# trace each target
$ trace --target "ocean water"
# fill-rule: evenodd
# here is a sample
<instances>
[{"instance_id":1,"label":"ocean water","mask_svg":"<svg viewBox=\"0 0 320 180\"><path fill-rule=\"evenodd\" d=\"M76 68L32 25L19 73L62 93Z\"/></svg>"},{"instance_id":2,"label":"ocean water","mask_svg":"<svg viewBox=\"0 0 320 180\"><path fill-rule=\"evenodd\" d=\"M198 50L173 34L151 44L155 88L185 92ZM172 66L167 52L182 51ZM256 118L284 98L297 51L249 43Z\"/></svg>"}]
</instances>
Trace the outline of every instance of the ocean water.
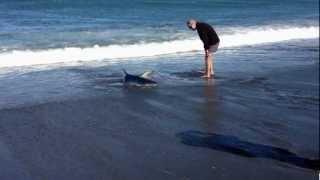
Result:
<instances>
[{"instance_id":1,"label":"ocean water","mask_svg":"<svg viewBox=\"0 0 320 180\"><path fill-rule=\"evenodd\" d=\"M191 1L173 0L168 1L152 0L95 0L91 1L51 0L44 1L38 0L15 0L9 1L3 0L0 4L0 67L4 67L84 61L101 60L113 60L117 58L131 58L135 61L140 57L190 52L197 52L202 50L202 46L195 32L189 31L185 25L186 20L191 17L210 23L215 27L222 40L221 47L238 47L298 39L319 38L319 5L317 0L283 0L279 1L271 0L246 1L242 0L195 0Z\"/></svg>"}]
</instances>

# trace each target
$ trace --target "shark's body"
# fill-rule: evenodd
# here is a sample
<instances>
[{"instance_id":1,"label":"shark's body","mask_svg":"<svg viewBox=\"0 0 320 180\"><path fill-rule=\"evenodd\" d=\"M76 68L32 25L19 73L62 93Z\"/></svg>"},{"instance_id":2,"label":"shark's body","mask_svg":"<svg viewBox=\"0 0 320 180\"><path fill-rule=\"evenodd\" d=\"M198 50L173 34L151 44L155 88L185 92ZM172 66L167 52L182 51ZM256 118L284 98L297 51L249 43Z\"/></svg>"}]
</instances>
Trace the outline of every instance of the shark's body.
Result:
<instances>
[{"instance_id":1,"label":"shark's body","mask_svg":"<svg viewBox=\"0 0 320 180\"><path fill-rule=\"evenodd\" d=\"M123 79L124 85L135 86L156 86L157 84L158 83L154 81L149 78L149 75L153 72L148 71L140 75L133 75L128 73L124 70L123 69L124 74L124 78Z\"/></svg>"}]
</instances>

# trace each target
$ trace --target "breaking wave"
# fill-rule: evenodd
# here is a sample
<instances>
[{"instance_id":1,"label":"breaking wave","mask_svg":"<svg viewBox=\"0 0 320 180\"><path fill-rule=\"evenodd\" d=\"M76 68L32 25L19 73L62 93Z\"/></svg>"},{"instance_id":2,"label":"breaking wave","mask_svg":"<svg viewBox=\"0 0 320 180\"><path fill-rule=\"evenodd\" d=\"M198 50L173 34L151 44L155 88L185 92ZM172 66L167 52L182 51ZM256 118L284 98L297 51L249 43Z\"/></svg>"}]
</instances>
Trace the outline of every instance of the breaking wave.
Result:
<instances>
[{"instance_id":1,"label":"breaking wave","mask_svg":"<svg viewBox=\"0 0 320 180\"><path fill-rule=\"evenodd\" d=\"M75 47L70 47L54 49L40 50L17 50L6 52L0 54L0 67L20 66L40 64L46 64L77 61L87 61L105 59L115 59L141 57L146 57L169 54L202 50L202 43L197 39L188 39L184 40L178 40L162 42L125 45L114 45L102 46L96 45L92 47L83 48ZM319 38L319 27L315 26L311 27L295 27L279 29L269 28L244 30L235 32L231 34L223 34L219 37L221 38L220 48L243 46L277 42L296 39L302 39Z\"/></svg>"}]
</instances>

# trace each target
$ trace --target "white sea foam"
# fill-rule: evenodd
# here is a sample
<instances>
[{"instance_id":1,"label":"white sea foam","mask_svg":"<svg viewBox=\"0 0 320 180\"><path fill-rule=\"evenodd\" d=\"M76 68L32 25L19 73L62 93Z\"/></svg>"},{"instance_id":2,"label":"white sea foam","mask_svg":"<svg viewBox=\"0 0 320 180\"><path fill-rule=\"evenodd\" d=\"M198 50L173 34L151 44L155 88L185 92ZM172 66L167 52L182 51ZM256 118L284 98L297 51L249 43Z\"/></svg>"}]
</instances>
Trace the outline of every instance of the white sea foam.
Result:
<instances>
[{"instance_id":1,"label":"white sea foam","mask_svg":"<svg viewBox=\"0 0 320 180\"><path fill-rule=\"evenodd\" d=\"M156 43L151 43L127 45L118 45L100 46L96 45L92 47L82 48L74 47L70 47L58 49L36 50L23 50L0 53L0 67L20 66L40 64L46 64L79 61L87 61L105 59L118 59L130 58L154 56L159 55L202 50L203 45L199 39L188 39L186 40L179 40ZM244 30L225 35L220 36L221 39L220 48L252 45L277 42L296 39L304 39L319 38L319 27L314 26L312 27L295 27L280 29L264 28Z\"/></svg>"}]
</instances>

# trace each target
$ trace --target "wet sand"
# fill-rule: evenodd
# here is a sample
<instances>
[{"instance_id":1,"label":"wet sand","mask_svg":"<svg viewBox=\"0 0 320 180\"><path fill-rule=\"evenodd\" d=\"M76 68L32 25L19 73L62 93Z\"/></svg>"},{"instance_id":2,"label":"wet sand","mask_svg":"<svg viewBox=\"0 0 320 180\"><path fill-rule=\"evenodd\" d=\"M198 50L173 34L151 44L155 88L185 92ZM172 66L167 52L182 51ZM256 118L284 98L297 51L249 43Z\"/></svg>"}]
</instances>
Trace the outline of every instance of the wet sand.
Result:
<instances>
[{"instance_id":1,"label":"wet sand","mask_svg":"<svg viewBox=\"0 0 320 180\"><path fill-rule=\"evenodd\" d=\"M21 179L25 180L62 179L162 179L293 179L315 179L319 176L314 169L319 165L319 91L318 65L306 65L287 69L277 69L256 76L236 77L229 77L222 75L211 81L196 80L194 84L184 84L177 86L164 85L156 88L124 88L120 86L114 87L115 91L94 97L78 98L10 108L0 109L0 179ZM176 77L196 79L191 72L184 72Z\"/></svg>"}]
</instances>

